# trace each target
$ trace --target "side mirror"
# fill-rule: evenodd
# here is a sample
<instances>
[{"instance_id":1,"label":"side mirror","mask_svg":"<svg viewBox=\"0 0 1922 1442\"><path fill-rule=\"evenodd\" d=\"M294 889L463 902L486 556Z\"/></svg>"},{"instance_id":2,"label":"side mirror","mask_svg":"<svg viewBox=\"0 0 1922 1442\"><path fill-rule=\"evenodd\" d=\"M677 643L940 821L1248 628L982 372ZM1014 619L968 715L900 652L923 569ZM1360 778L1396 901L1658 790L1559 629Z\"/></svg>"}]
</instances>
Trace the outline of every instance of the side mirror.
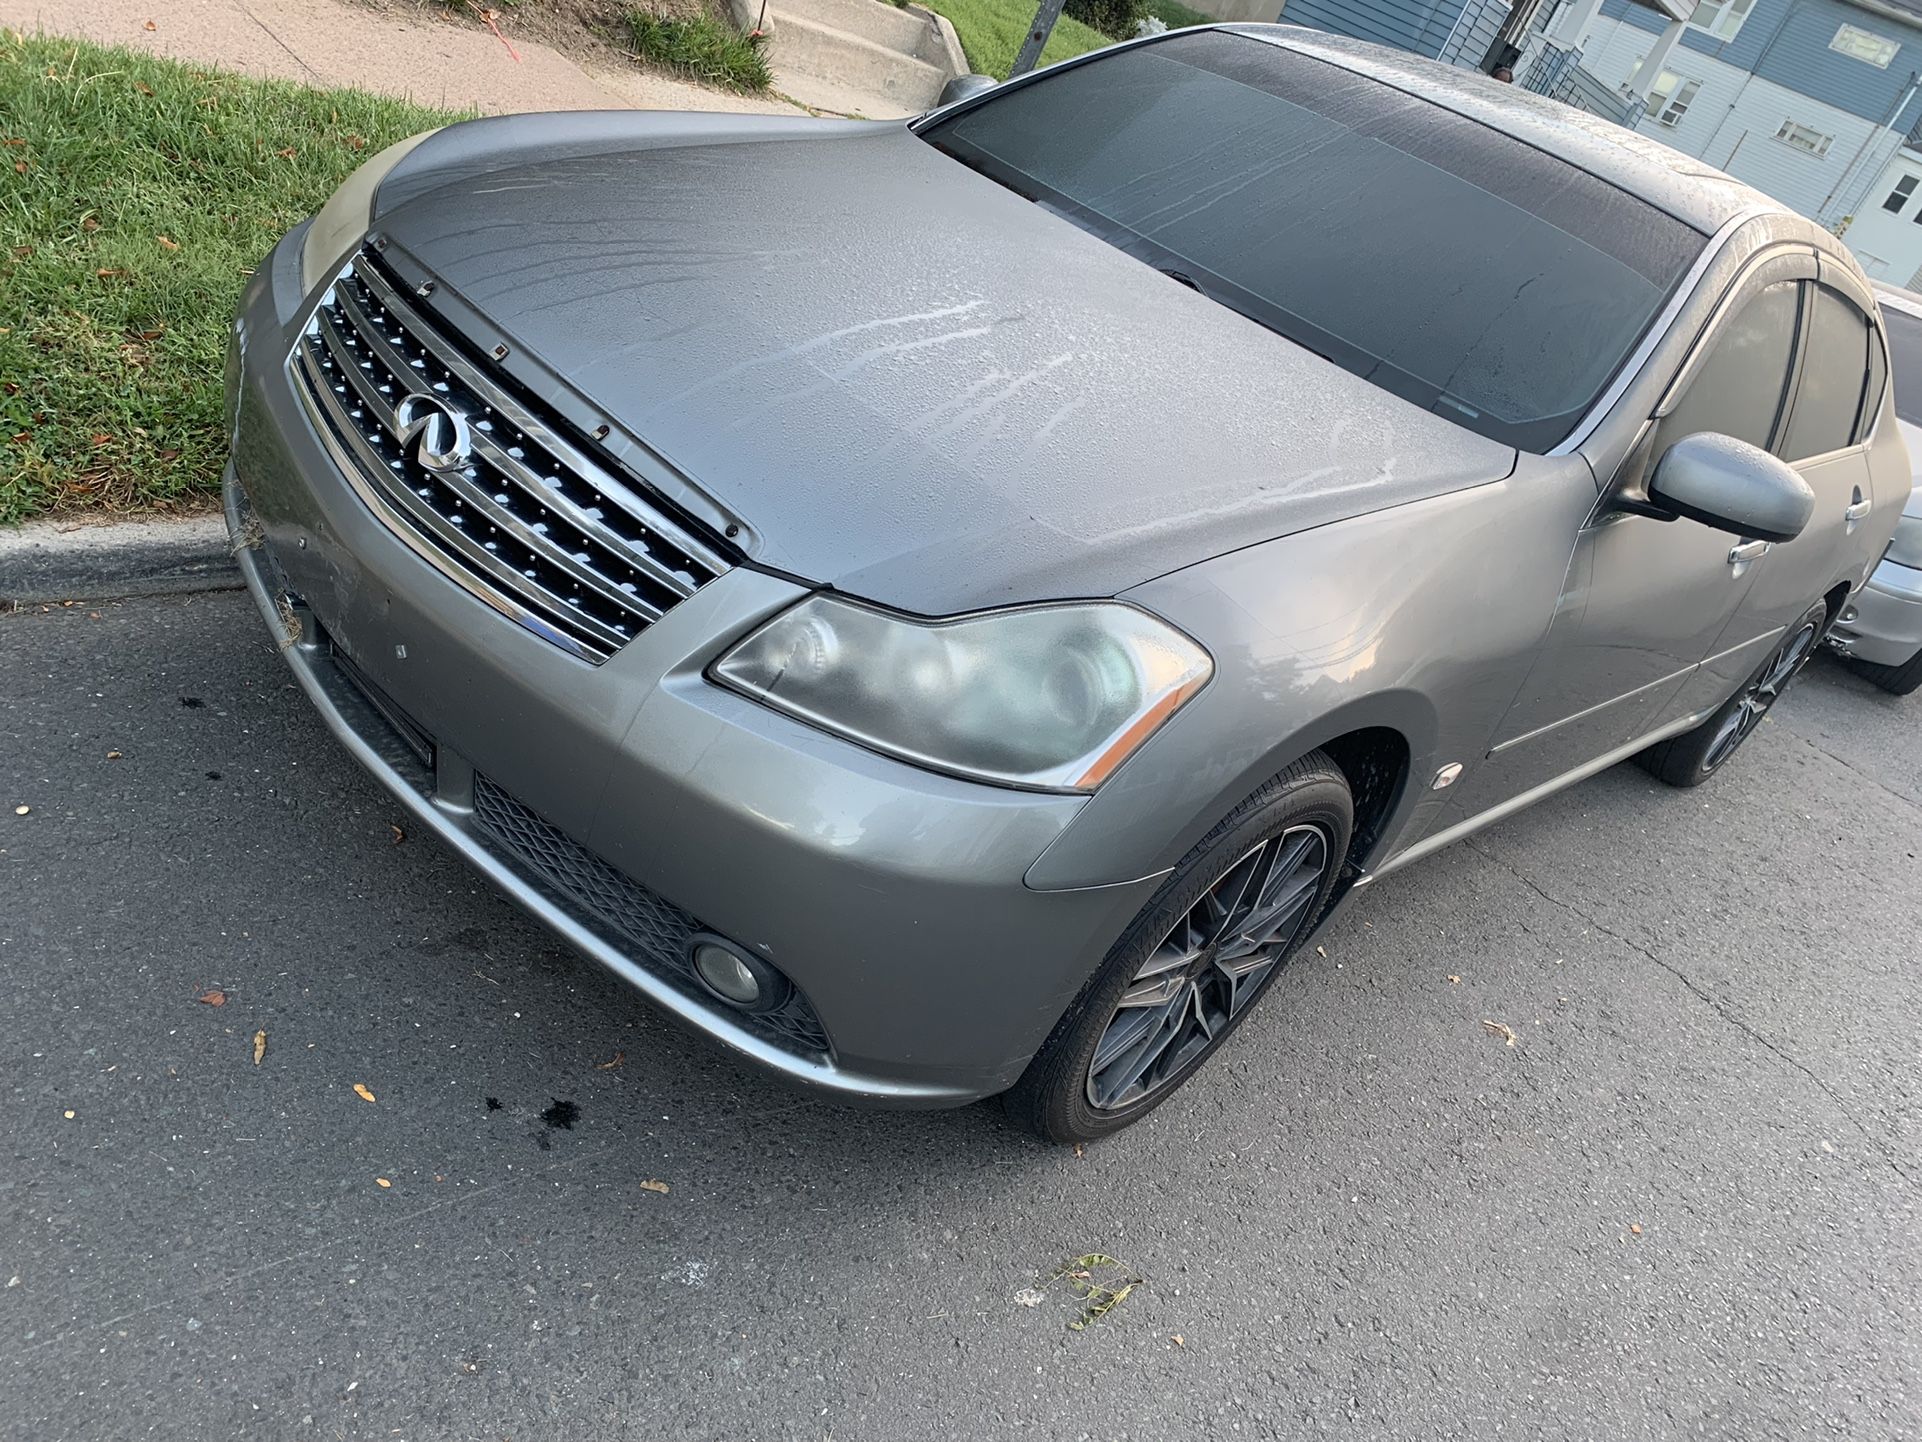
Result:
<instances>
[{"instance_id":1,"label":"side mirror","mask_svg":"<svg viewBox=\"0 0 1922 1442\"><path fill-rule=\"evenodd\" d=\"M970 73L956 76L945 84L937 100L937 109L969 98L996 86L999 82L987 75Z\"/></svg>"},{"instance_id":2,"label":"side mirror","mask_svg":"<svg viewBox=\"0 0 1922 1442\"><path fill-rule=\"evenodd\" d=\"M1662 509L1744 538L1781 542L1791 541L1805 529L1814 511L1814 493L1800 475L1780 459L1746 442L1715 433L1696 433L1679 439L1661 456L1648 483L1649 500Z\"/></svg>"}]
</instances>

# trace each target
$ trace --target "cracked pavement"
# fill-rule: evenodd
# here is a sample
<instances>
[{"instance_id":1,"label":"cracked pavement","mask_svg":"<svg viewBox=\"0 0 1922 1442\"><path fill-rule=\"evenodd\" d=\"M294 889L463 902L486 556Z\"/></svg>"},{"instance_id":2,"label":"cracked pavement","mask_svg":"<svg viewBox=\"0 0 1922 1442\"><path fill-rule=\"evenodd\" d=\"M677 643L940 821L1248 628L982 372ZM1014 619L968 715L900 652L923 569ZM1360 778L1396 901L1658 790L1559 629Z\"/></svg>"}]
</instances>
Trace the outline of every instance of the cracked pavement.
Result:
<instances>
[{"instance_id":1,"label":"cracked pavement","mask_svg":"<svg viewBox=\"0 0 1922 1442\"><path fill-rule=\"evenodd\" d=\"M1922 1434L1922 1046L1918 1046L1922 713L1819 661L1715 783L1679 793L1621 766L1377 885L1293 966L1204 1078L1132 1131L1077 1156L1017 1137L986 1107L936 1114L861 1113L809 1100L732 1065L525 921L431 840L393 838L401 813L331 740L296 690L245 596L223 594L0 616L0 976L0 1437L1052 1437L1907 1438ZM1085 1332L1052 1269L1082 1252L1109 1253L1145 1282Z\"/></svg>"}]
</instances>

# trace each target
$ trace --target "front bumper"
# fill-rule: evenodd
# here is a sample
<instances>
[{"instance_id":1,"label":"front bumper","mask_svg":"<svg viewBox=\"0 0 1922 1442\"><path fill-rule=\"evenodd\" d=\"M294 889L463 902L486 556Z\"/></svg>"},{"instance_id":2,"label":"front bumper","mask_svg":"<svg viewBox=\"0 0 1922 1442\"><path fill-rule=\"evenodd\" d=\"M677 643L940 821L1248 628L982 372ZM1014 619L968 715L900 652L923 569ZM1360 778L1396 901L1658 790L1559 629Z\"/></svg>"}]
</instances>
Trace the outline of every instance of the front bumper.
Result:
<instances>
[{"instance_id":1,"label":"front bumper","mask_svg":"<svg viewBox=\"0 0 1922 1442\"><path fill-rule=\"evenodd\" d=\"M1828 637L1831 646L1851 657L1875 664L1900 666L1922 649L1922 571L1883 559L1862 588L1850 601Z\"/></svg>"},{"instance_id":2,"label":"front bumper","mask_svg":"<svg viewBox=\"0 0 1922 1442\"><path fill-rule=\"evenodd\" d=\"M1026 887L1023 875L1086 802L1005 790L926 773L837 740L710 684L701 673L717 651L804 593L792 582L740 566L701 588L598 667L579 660L504 617L420 559L353 492L316 435L288 374L288 354L314 303L298 296L298 231L269 258L244 293L230 378L234 458L227 477L228 512L247 583L303 688L349 751L428 827L534 916L682 1021L783 1077L850 1098L904 1106L962 1104L1010 1086L1156 881L1049 893ZM686 983L683 923L722 934L781 968L805 997L826 1033L826 1052L787 1043Z\"/></svg>"}]
</instances>

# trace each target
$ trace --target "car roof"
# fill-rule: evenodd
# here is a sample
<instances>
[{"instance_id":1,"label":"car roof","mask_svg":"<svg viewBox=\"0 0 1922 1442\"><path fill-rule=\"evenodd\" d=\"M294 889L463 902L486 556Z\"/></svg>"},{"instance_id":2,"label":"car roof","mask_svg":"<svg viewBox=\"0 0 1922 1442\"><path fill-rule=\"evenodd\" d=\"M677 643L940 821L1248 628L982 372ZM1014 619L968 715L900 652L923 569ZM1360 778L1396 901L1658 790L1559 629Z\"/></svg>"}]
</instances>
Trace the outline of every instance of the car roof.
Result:
<instances>
[{"instance_id":1,"label":"car roof","mask_svg":"<svg viewBox=\"0 0 1922 1442\"><path fill-rule=\"evenodd\" d=\"M1488 77L1475 70L1449 65L1371 43L1286 24L1236 24L1219 28L1319 59L1412 94L1503 133L1589 173L1708 235L1740 215L1756 213L1796 215L1790 208L1697 159L1601 117Z\"/></svg>"}]
</instances>

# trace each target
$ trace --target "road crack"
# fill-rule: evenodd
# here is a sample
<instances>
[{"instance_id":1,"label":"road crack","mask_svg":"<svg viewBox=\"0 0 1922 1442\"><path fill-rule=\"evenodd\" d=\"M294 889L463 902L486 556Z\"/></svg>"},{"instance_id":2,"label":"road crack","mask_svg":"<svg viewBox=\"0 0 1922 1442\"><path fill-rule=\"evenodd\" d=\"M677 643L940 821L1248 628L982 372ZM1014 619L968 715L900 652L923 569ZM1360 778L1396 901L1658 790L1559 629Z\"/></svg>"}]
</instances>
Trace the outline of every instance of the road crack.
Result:
<instances>
[{"instance_id":1,"label":"road crack","mask_svg":"<svg viewBox=\"0 0 1922 1442\"><path fill-rule=\"evenodd\" d=\"M1463 842L1467 848L1503 869L1544 901L1636 953L1673 978L1723 1020L1819 1090L1896 1176L1913 1189L1918 1187L1918 1179L1906 1168L1898 1154L1870 1130L1840 1094L1813 1070L1729 1008L1682 969L1639 942L1608 927L1580 907L1546 891L1526 873L1507 860L1470 840Z\"/></svg>"},{"instance_id":2,"label":"road crack","mask_svg":"<svg viewBox=\"0 0 1922 1442\"><path fill-rule=\"evenodd\" d=\"M1818 744L1813 738L1802 736L1797 738L1815 752L1833 761L1851 774L1868 782L1888 795L1912 808L1922 809L1922 800L1890 785L1874 775L1859 768L1835 753Z\"/></svg>"}]
</instances>

